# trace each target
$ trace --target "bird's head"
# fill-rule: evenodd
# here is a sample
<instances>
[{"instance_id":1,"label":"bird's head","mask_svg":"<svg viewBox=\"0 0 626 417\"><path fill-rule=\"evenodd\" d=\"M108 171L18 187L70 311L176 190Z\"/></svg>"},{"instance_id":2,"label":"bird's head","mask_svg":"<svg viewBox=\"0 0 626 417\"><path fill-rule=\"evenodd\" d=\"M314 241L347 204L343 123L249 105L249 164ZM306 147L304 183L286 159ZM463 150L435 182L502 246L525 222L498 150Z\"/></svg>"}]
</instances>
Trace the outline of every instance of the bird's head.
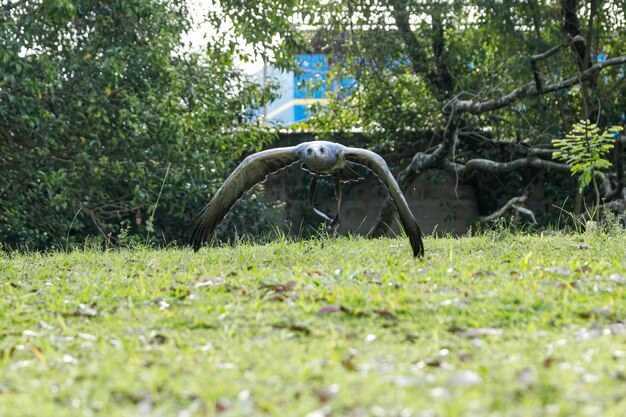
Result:
<instances>
[{"instance_id":1,"label":"bird's head","mask_svg":"<svg viewBox=\"0 0 626 417\"><path fill-rule=\"evenodd\" d=\"M322 141L311 142L303 143L298 150L299 155L302 160L311 170L321 173L326 173L332 170L338 163L340 159L341 145L330 142Z\"/></svg>"}]
</instances>

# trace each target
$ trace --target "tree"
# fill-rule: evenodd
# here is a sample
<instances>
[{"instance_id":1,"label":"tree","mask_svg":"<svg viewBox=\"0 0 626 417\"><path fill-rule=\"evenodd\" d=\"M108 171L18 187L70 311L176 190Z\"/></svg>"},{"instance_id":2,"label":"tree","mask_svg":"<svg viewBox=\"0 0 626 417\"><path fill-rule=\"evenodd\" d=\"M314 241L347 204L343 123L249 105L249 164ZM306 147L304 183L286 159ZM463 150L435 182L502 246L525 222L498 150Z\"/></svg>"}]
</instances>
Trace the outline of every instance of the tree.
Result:
<instances>
[{"instance_id":1,"label":"tree","mask_svg":"<svg viewBox=\"0 0 626 417\"><path fill-rule=\"evenodd\" d=\"M405 187L421 174L434 169L447 171L466 179L520 172L524 174L516 186L503 191L499 203L522 197L537 176L549 171L570 172L570 166L553 160L552 139L563 137L577 121L589 119L603 127L618 124L626 107L624 78L625 48L622 40L626 32L626 12L621 1L607 0L544 2L495 2L490 0L428 2L414 0L355 0L326 2L304 1L287 9L292 20L316 28L317 45L328 52L335 65L335 78L352 77L357 81L350 91L336 91L330 95L331 105L320 107L311 124L318 131L329 132L360 128L376 141L372 146L412 150L398 175L400 184ZM507 146L509 160L499 160L497 154L487 156L471 154L465 144L470 141ZM605 197L618 198L623 188L623 152L615 152L619 193L605 188ZM381 215L377 232L382 233L394 210L388 203ZM283 25L267 35L280 38L295 27ZM247 20L260 19L261 15L249 14ZM270 8L275 2L266 0L263 7Z\"/></svg>"},{"instance_id":2,"label":"tree","mask_svg":"<svg viewBox=\"0 0 626 417\"><path fill-rule=\"evenodd\" d=\"M100 236L109 241L123 228L163 242L181 238L192 215L216 188L242 152L257 149L272 138L270 134L253 123L242 125L249 109L257 108L272 95L251 82L233 64L236 54L230 43L216 36L202 53L191 52L183 45L181 36L191 25L186 1L144 0L17 0L1 2L0 11L0 224L0 241L16 246L43 247L84 241L87 236Z\"/></svg>"}]
</instances>

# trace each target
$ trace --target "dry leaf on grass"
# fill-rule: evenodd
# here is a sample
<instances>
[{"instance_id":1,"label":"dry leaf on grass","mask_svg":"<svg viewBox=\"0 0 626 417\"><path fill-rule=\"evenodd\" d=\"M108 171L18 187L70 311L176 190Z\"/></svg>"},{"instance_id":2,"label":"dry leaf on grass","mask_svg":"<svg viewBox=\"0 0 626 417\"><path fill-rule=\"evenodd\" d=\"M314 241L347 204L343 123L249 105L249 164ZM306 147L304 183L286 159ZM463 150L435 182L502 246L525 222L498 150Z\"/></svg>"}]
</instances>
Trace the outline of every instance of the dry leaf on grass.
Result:
<instances>
[{"instance_id":1,"label":"dry leaf on grass","mask_svg":"<svg viewBox=\"0 0 626 417\"><path fill-rule=\"evenodd\" d=\"M378 309L380 310L374 310L374 314L375 313L381 317L391 321L397 321L398 319L398 317L394 314L386 310Z\"/></svg>"},{"instance_id":2,"label":"dry leaf on grass","mask_svg":"<svg viewBox=\"0 0 626 417\"><path fill-rule=\"evenodd\" d=\"M605 306L597 309L584 311L579 313L579 316L583 318L591 318L600 316L605 317L610 316L615 314L614 308L611 306Z\"/></svg>"},{"instance_id":3,"label":"dry leaf on grass","mask_svg":"<svg viewBox=\"0 0 626 417\"><path fill-rule=\"evenodd\" d=\"M327 387L313 388L312 391L315 396L320 402L324 403L328 401L334 397L339 393L340 389L339 385L333 384Z\"/></svg>"},{"instance_id":4,"label":"dry leaf on grass","mask_svg":"<svg viewBox=\"0 0 626 417\"><path fill-rule=\"evenodd\" d=\"M352 310L346 307L339 305L327 305L327 306L320 308L317 312L317 314L321 315L337 313L339 312L350 313L352 312Z\"/></svg>"}]
</instances>

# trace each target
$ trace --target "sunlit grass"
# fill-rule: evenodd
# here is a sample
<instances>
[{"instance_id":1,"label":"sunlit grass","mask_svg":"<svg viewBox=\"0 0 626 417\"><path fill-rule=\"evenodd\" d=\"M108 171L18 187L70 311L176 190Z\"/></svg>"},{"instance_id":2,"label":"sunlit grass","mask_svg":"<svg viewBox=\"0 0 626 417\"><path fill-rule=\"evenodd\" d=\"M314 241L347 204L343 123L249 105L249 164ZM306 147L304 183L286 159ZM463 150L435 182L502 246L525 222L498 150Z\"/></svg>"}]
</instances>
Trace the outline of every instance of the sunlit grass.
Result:
<instances>
[{"instance_id":1,"label":"sunlit grass","mask_svg":"<svg viewBox=\"0 0 626 417\"><path fill-rule=\"evenodd\" d=\"M287 238L268 245L207 248L197 253L180 249L58 252L51 254L0 253L1 296L0 315L0 416L19 416L240 415L385 415L450 416L475 415L538 416L626 416L626 302L623 289L626 282L626 238L597 233L543 237L494 233L479 237L426 240L426 259L412 259L406 239L345 238L290 242Z\"/></svg>"}]
</instances>

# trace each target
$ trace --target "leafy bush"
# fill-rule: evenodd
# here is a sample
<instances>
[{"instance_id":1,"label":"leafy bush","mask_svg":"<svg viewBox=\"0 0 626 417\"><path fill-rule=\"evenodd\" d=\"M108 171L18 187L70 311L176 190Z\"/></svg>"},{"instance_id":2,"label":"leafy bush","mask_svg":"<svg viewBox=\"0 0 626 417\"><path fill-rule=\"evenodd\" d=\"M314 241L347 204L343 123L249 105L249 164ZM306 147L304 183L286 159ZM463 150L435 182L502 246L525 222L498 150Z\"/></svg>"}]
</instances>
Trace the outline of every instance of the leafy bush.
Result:
<instances>
[{"instance_id":1,"label":"leafy bush","mask_svg":"<svg viewBox=\"0 0 626 417\"><path fill-rule=\"evenodd\" d=\"M553 139L552 144L562 152L553 152L553 158L563 160L572 165L571 174L579 176L579 187L580 191L584 190L592 181L595 174L604 177L602 170L612 167L611 162L604 158L613 149L616 136L616 134L623 129L617 125L609 128L602 133L598 126L587 120L574 124L571 131L562 139Z\"/></svg>"},{"instance_id":2,"label":"leafy bush","mask_svg":"<svg viewBox=\"0 0 626 417\"><path fill-rule=\"evenodd\" d=\"M273 137L258 125L239 125L246 117L245 109L255 108L271 97L270 93L251 83L233 65L233 52L225 42L214 41L204 55L182 49L181 35L190 25L185 1L144 0L116 1L74 0L50 0L42 2L16 2L3 6L0 13L0 239L9 245L36 248L84 241L87 236L100 236L109 241L117 236L122 222L133 226L126 232L168 241L181 238L192 215L203 204L243 152L257 149Z\"/></svg>"}]
</instances>

